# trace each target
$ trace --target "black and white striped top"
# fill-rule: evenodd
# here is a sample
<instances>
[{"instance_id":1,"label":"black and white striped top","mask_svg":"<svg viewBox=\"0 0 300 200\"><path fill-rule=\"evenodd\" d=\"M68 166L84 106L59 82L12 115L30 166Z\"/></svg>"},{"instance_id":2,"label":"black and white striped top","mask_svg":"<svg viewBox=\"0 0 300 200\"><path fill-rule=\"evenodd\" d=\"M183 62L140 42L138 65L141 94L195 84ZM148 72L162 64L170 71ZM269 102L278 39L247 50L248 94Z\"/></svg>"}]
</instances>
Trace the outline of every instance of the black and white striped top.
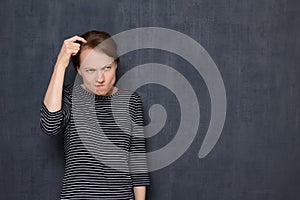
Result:
<instances>
[{"instance_id":1,"label":"black and white striped top","mask_svg":"<svg viewBox=\"0 0 300 200\"><path fill-rule=\"evenodd\" d=\"M64 134L65 168L65 172L62 184L61 195L61 199L76 200L100 199L129 200L134 199L133 190L133 186L140 186L149 185L149 178L147 170L145 140L143 130L143 117L141 100L139 96L128 91L118 91L110 96L101 96L95 95L87 91L77 84L64 87L63 94L62 109L55 112L50 112L42 102L40 125L43 132L48 135Z\"/></svg>"}]
</instances>

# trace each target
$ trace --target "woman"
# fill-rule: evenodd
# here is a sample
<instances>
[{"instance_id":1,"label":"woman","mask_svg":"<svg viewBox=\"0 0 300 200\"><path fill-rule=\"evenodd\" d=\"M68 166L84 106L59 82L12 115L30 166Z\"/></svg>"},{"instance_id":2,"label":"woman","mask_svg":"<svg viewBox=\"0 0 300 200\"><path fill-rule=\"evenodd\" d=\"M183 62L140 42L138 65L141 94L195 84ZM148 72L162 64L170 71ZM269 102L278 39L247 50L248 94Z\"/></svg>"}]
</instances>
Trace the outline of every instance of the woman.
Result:
<instances>
[{"instance_id":1,"label":"woman","mask_svg":"<svg viewBox=\"0 0 300 200\"><path fill-rule=\"evenodd\" d=\"M146 187L149 183L149 177L147 171L145 152L145 141L143 135L143 121L141 100L139 96L127 91L120 91L114 86L118 64L117 45L108 33L97 31L90 31L80 36L75 36L64 41L56 62L52 76L41 107L41 118L40 123L42 131L49 135L64 134L65 166L65 172L61 192L61 199L107 199L146 200ZM63 86L65 72L70 60L71 57L75 69L82 78L82 83ZM129 99L129 102L123 100Z\"/></svg>"}]
</instances>

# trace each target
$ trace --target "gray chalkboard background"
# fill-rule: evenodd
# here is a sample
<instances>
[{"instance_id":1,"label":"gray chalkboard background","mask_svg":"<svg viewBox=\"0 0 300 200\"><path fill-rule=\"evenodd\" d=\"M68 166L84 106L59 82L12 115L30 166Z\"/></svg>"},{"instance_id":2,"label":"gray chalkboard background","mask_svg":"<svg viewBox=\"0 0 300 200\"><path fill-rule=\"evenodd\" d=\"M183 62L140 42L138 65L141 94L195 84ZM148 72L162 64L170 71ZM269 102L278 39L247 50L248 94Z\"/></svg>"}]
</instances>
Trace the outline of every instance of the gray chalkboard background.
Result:
<instances>
[{"instance_id":1,"label":"gray chalkboard background","mask_svg":"<svg viewBox=\"0 0 300 200\"><path fill-rule=\"evenodd\" d=\"M114 1L102 0L89 0L41 1L37 0L21 1L11 0L1 2L0 56L1 64L0 71L1 91L0 104L1 108L0 119L1 130L0 149L0 199L7 200L19 199L38 200L58 200L64 167L62 136L49 137L43 134L39 128L40 106L62 41L66 38L92 29L103 30L113 34L133 28L149 26L163 27L179 31L189 36L201 44L215 61L223 78L227 95L227 116L222 134L217 144L209 155L202 159L198 159L198 152L208 126L210 114L210 99L204 82L200 75L195 75L187 62L175 55L157 50L143 50L129 53L120 63L118 77L135 65L151 62L163 63L182 71L197 93L200 102L201 118L199 131L191 146L177 161L165 168L151 173L151 186L148 191L149 200L291 200L300 199L300 130L300 98L299 94L300 56L300 3L296 0L272 0L268 1L254 0L157 0L153 1L125 0ZM163 103L169 116L168 121L159 134L148 140L149 150L161 148L171 140L178 127L179 106L173 94L162 86L153 84L138 88L144 102L146 121L148 107L155 103ZM71 83L74 78L74 70L70 67L66 76L66 84Z\"/></svg>"}]
</instances>

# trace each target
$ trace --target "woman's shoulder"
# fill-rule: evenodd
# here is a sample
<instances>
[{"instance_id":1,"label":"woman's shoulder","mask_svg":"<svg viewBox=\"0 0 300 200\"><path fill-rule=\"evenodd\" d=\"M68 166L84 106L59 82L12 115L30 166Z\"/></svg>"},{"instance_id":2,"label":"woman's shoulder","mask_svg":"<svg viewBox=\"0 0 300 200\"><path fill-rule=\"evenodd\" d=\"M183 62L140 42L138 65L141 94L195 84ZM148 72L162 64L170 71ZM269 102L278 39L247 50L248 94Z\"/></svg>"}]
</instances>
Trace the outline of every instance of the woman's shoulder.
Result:
<instances>
[{"instance_id":1,"label":"woman's shoulder","mask_svg":"<svg viewBox=\"0 0 300 200\"><path fill-rule=\"evenodd\" d=\"M73 89L74 84L72 82L71 84L67 84L63 86L63 91L66 92L71 92Z\"/></svg>"},{"instance_id":2,"label":"woman's shoulder","mask_svg":"<svg viewBox=\"0 0 300 200\"><path fill-rule=\"evenodd\" d=\"M141 99L140 94L135 91L130 90L126 89L118 89L118 97L123 97L130 98L130 100L137 100Z\"/></svg>"},{"instance_id":3,"label":"woman's shoulder","mask_svg":"<svg viewBox=\"0 0 300 200\"><path fill-rule=\"evenodd\" d=\"M71 102L73 89L74 85L75 84L66 84L68 85L64 85L63 88L63 99L65 100L69 100L67 101Z\"/></svg>"}]
</instances>

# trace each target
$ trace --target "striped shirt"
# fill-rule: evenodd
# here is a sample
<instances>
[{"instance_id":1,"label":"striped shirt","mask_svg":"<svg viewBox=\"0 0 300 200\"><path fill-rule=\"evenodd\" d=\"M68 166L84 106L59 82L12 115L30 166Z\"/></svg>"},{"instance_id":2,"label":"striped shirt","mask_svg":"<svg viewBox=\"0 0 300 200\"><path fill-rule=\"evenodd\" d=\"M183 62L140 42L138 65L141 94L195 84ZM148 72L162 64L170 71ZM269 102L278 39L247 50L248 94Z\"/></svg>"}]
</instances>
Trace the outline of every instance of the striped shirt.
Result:
<instances>
[{"instance_id":1,"label":"striped shirt","mask_svg":"<svg viewBox=\"0 0 300 200\"><path fill-rule=\"evenodd\" d=\"M48 135L64 134L65 171L61 191L61 199L79 200L97 199L134 200L133 187L149 185L149 177L147 169L145 139L143 129L143 116L141 98L137 95L129 91L118 91L110 96L101 96L93 94L85 90L78 84L64 86L63 93L62 108L58 111L50 112L42 102L41 111L40 125L43 132Z\"/></svg>"}]
</instances>

